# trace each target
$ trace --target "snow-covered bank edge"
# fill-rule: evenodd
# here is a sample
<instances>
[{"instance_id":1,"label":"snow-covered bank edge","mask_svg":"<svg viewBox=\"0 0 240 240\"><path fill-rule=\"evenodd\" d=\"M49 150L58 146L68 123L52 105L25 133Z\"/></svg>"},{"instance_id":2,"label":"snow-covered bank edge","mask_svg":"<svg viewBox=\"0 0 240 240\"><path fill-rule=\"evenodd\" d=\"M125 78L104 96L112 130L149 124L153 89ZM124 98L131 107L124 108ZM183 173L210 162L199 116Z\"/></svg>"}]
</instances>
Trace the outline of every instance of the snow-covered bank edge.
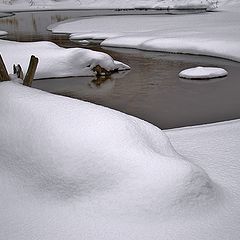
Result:
<instances>
[{"instance_id":1,"label":"snow-covered bank edge","mask_svg":"<svg viewBox=\"0 0 240 240\"><path fill-rule=\"evenodd\" d=\"M174 54L184 54L202 56L207 56L230 60L236 62L240 62L239 46L238 42L230 42L225 48L221 47L225 45L225 40L221 41L221 39L217 44L217 41L211 41L205 42L205 46L201 44L205 41L202 39L199 40L193 39L190 41L186 40L183 45L179 46L179 40L170 38L156 39L150 39L142 43L137 46L133 46L136 44L128 44L125 42L132 41L131 37L121 38L121 37L114 39L114 37L101 41L100 45L105 47L134 49L146 51L164 52ZM214 49L213 46L219 45L219 49ZM119 39L122 42L118 42Z\"/></svg>"},{"instance_id":2,"label":"snow-covered bank edge","mask_svg":"<svg viewBox=\"0 0 240 240\"><path fill-rule=\"evenodd\" d=\"M154 0L146 1L136 0L138 1L127 1L129 0L121 1L112 1L108 0L98 1L73 1L63 1L59 2L55 1L45 1L44 4L39 1L37 2L33 1L30 3L22 0L12 3L3 2L2 4L0 0L0 5L1 11L33 11L56 10L64 10L68 9L75 10L115 10L119 11L134 10L169 10L203 10L201 11L212 10L217 7L217 3L214 1L209 1L205 0L201 1L197 0L193 0L185 1L181 0L163 1Z\"/></svg>"},{"instance_id":3,"label":"snow-covered bank edge","mask_svg":"<svg viewBox=\"0 0 240 240\"><path fill-rule=\"evenodd\" d=\"M235 119L231 120L217 122L204 124L202 124L190 126L181 127L169 129L162 130L166 133L177 132L185 131L184 132L189 130L200 129L206 129L214 127L222 127L234 124L240 122L240 119Z\"/></svg>"},{"instance_id":4,"label":"snow-covered bank edge","mask_svg":"<svg viewBox=\"0 0 240 240\"><path fill-rule=\"evenodd\" d=\"M104 53L86 49L80 48L70 48L66 49L59 46L51 42L46 41L32 42L19 42L3 40L0 40L0 51L6 65L8 72L11 73L12 71L13 64L20 64L22 68L24 75L27 71L30 56L34 55L39 58L39 62L36 73L35 79L76 76L95 76L99 72L94 70L98 65L106 72L102 72L102 74L107 74L112 72L117 71L129 70L131 68L128 65L112 59L112 57Z\"/></svg>"}]
</instances>

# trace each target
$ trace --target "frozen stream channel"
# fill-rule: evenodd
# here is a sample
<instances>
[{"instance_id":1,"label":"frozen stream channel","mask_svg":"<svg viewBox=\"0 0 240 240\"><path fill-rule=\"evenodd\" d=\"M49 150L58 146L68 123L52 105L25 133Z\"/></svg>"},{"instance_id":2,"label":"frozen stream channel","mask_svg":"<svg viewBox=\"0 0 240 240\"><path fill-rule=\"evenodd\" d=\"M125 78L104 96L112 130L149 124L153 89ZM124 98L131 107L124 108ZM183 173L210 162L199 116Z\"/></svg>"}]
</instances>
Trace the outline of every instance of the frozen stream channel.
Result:
<instances>
[{"instance_id":1,"label":"frozen stream channel","mask_svg":"<svg viewBox=\"0 0 240 240\"><path fill-rule=\"evenodd\" d=\"M124 75L117 74L110 79L103 81L85 77L44 80L35 81L33 86L40 89L93 102L119 110L146 120L162 128L163 129L207 123L240 118L240 82L238 77L240 72L239 63L221 59L210 57L183 55L152 52L147 52L134 50L101 48L95 45L89 45L90 48L106 52L114 58L131 66L131 71ZM64 47L82 47L80 44L69 41L67 37L63 35L53 35L45 29L47 26L58 21L79 17L84 17L99 14L113 14L113 11L64 11L60 12L52 11L38 12L17 13L16 15L0 19L1 30L8 31L7 39L21 41L50 40ZM183 69L198 66L204 66L221 67L227 70L229 74L224 78L207 81L195 81L179 79L177 74Z\"/></svg>"}]
</instances>

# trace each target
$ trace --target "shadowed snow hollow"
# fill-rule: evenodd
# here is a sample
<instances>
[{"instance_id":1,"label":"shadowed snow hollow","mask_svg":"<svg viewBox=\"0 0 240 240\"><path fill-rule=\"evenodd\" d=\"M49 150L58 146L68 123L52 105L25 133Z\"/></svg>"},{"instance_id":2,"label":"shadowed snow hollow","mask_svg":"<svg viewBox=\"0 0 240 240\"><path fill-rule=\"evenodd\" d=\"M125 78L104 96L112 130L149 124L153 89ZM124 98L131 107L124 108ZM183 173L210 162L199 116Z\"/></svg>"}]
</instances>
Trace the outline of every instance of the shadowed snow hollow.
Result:
<instances>
[{"instance_id":1,"label":"shadowed snow hollow","mask_svg":"<svg viewBox=\"0 0 240 240\"><path fill-rule=\"evenodd\" d=\"M103 107L86 102L55 95L26 87L10 82L0 83L0 157L1 169L20 181L26 189L34 194L44 195L61 200L75 198L83 199L85 197L91 198L99 204L107 204L116 209L125 209L133 211L141 209L156 212L169 209L173 206L202 204L215 197L215 191L212 183L208 176L202 169L186 160L175 151L165 134L158 128L146 122L131 116Z\"/></svg>"}]
</instances>

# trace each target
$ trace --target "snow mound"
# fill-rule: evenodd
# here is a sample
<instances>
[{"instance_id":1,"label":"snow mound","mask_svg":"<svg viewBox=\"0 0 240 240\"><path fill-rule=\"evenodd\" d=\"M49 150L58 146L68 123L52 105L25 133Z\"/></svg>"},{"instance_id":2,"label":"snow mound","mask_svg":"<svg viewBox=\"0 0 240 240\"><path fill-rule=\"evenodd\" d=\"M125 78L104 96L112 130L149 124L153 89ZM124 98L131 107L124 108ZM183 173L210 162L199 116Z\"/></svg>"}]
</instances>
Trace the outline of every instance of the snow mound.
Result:
<instances>
[{"instance_id":1,"label":"snow mound","mask_svg":"<svg viewBox=\"0 0 240 240\"><path fill-rule=\"evenodd\" d=\"M224 69L215 67L199 67L192 68L184 70L179 73L179 77L183 78L192 79L209 79L223 77L227 76L228 72Z\"/></svg>"},{"instance_id":2,"label":"snow mound","mask_svg":"<svg viewBox=\"0 0 240 240\"><path fill-rule=\"evenodd\" d=\"M12 72L12 68L13 64L19 64L23 67L23 72L26 72L29 62L31 54L39 58L39 64L36 72L35 79L57 77L80 76L92 76L96 74L92 70L95 66L99 65L109 71L112 70L125 70L130 68L130 67L120 62L115 63L113 59L107 54L86 49L78 48L73 48L65 49L60 47L53 43L45 41L28 43L0 40L0 51L5 62L9 72Z\"/></svg>"},{"instance_id":3,"label":"snow mound","mask_svg":"<svg viewBox=\"0 0 240 240\"><path fill-rule=\"evenodd\" d=\"M205 204L216 196L213 184L204 170L181 157L174 149L165 134L158 128L146 122L131 116L103 107L86 102L55 95L29 88L13 82L0 83L0 144L0 157L1 169L18 180L25 190L52 198L63 199L83 198L88 197L98 202L98 205L104 204L131 212L135 209L151 211L155 213L172 210L181 206L198 205Z\"/></svg>"}]
</instances>

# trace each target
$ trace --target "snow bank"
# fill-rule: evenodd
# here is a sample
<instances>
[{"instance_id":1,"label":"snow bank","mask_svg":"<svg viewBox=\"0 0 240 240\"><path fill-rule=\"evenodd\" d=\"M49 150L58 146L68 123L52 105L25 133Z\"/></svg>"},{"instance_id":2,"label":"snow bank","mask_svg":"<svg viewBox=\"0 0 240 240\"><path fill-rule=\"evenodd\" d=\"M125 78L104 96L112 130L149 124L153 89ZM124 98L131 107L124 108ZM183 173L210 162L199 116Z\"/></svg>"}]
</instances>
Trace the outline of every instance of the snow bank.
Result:
<instances>
[{"instance_id":1,"label":"snow bank","mask_svg":"<svg viewBox=\"0 0 240 240\"><path fill-rule=\"evenodd\" d=\"M203 170L184 159L176 152L162 131L150 124L141 120L116 111L89 103L46 93L22 86L16 83L7 82L0 84L1 107L0 105L1 124L0 135L1 151L0 157L3 167L21 179L31 182L29 186L34 189L58 198L73 197L95 196L99 194L110 194L110 198L116 198L116 193L119 202L124 201L124 204L140 205L157 212L164 207L179 203L180 205L189 201L197 204L201 201L206 201L214 196L214 189L211 181Z\"/></svg>"},{"instance_id":2,"label":"snow bank","mask_svg":"<svg viewBox=\"0 0 240 240\"><path fill-rule=\"evenodd\" d=\"M202 14L185 15L133 16L113 16L97 17L81 19L70 22L62 22L51 29L55 33L71 33L71 39L107 39L101 43L103 46L120 47L134 48L153 51L163 51L177 53L184 53L213 56L230 59L236 61L240 61L240 47L239 43L240 35L239 29L240 15L240 3L236 2L232 5L228 5L227 10L217 12Z\"/></svg>"},{"instance_id":3,"label":"snow bank","mask_svg":"<svg viewBox=\"0 0 240 240\"><path fill-rule=\"evenodd\" d=\"M183 78L194 79L210 79L214 78L223 77L227 75L228 73L227 71L221 68L211 67L194 67L196 68L192 68L184 70L179 73L179 77Z\"/></svg>"},{"instance_id":4,"label":"snow bank","mask_svg":"<svg viewBox=\"0 0 240 240\"><path fill-rule=\"evenodd\" d=\"M19 64L23 67L23 72L26 72L29 62L31 54L39 58L39 64L36 72L35 79L56 77L79 76L91 76L95 75L92 69L97 65L99 65L107 70L112 70L116 69L123 70L129 69L129 66L114 60L108 55L104 53L88 50L89 49L73 48L65 49L60 47L53 43L45 41L46 42L38 42L26 43L10 41L0 40L0 51L5 62L9 72L12 72L12 68L13 64Z\"/></svg>"},{"instance_id":5,"label":"snow bank","mask_svg":"<svg viewBox=\"0 0 240 240\"><path fill-rule=\"evenodd\" d=\"M24 0L0 0L1 10L35 10L62 9L98 9L131 8L185 8L189 7L194 8L207 8L205 7L211 8L216 6L215 1L201 0L170 0L172 1L164 0L135 0L137 1L129 0L125 0L121 1L115 0L65 0L58 1L52 0L30 0L32 1Z\"/></svg>"}]
</instances>

